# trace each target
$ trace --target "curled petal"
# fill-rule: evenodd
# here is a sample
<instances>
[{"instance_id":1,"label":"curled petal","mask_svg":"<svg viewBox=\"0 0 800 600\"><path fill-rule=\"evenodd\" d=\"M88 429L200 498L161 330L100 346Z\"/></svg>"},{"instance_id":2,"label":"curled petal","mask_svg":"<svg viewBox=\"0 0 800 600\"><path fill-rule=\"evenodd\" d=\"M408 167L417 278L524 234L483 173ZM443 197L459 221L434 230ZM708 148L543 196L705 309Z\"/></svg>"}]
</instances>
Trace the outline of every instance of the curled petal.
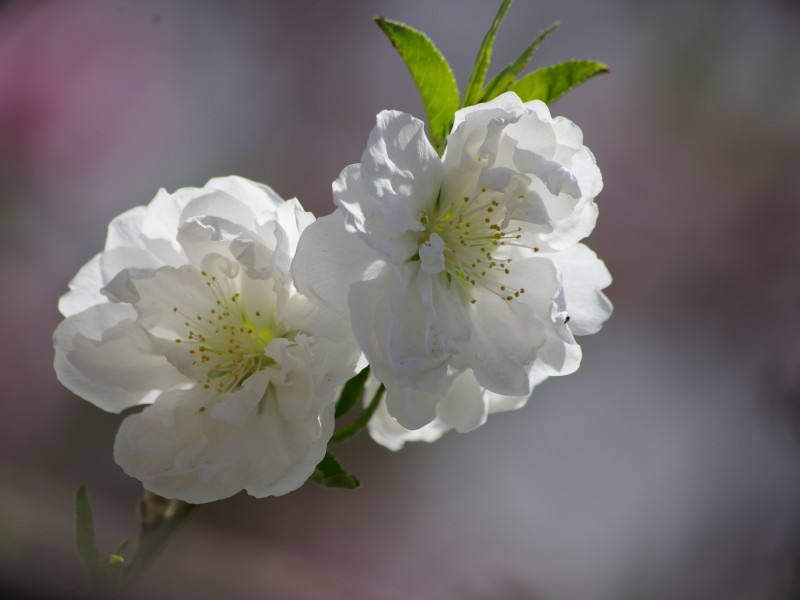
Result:
<instances>
[{"instance_id":1,"label":"curled petal","mask_svg":"<svg viewBox=\"0 0 800 600\"><path fill-rule=\"evenodd\" d=\"M565 302L570 317L569 328L574 335L587 335L596 333L610 316L613 308L611 303L602 291L611 284L611 276L603 261L601 261L593 251L582 243L552 256L562 274Z\"/></svg>"},{"instance_id":2,"label":"curled petal","mask_svg":"<svg viewBox=\"0 0 800 600\"><path fill-rule=\"evenodd\" d=\"M420 223L419 214L437 196L441 180L442 168L440 159L425 135L423 122L407 114L396 111L382 111L377 117L377 122L370 135L361 163L361 176L369 195L378 201L389 229L399 232L424 230L424 226Z\"/></svg>"},{"instance_id":3,"label":"curled petal","mask_svg":"<svg viewBox=\"0 0 800 600\"><path fill-rule=\"evenodd\" d=\"M152 402L164 388L169 389L188 383L186 378L171 367L154 340L133 319L136 315L129 306L107 303L93 307L66 319L59 325L54 334L55 356L55 369L60 382L76 394L109 412L119 412L133 406Z\"/></svg>"}]
</instances>

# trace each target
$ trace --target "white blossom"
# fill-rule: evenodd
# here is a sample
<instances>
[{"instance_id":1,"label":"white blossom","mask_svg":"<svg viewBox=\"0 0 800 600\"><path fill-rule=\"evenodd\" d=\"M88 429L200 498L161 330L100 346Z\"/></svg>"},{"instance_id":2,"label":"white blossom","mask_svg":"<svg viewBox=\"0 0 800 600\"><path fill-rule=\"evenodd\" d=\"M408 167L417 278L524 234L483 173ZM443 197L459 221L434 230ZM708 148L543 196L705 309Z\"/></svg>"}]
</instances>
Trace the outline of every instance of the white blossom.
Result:
<instances>
[{"instance_id":1,"label":"white blossom","mask_svg":"<svg viewBox=\"0 0 800 600\"><path fill-rule=\"evenodd\" d=\"M348 319L376 377L387 386L386 408L402 430L393 437L380 413L371 431L378 441L392 448L409 439L432 439L449 429L467 431L482 424L489 413L523 406L535 385L549 376L571 373L580 365L581 351L573 336L597 332L612 310L602 291L612 281L604 264L580 241L593 230L597 216L595 197L602 189L602 178L591 151L583 145L581 129L565 118L551 116L546 105L537 101L523 104L514 93L506 93L487 103L459 110L443 156L439 157L425 135L423 122L403 112L381 111L359 164L347 166L332 187L337 209L308 228L301 238L293 268L299 290ZM424 433L407 433L428 426Z\"/></svg>"},{"instance_id":2,"label":"white blossom","mask_svg":"<svg viewBox=\"0 0 800 600\"><path fill-rule=\"evenodd\" d=\"M304 483L324 456L333 428L334 399L341 385L353 374L360 354L345 323L331 313L314 305L294 288L289 267L301 232L315 219L293 199L285 202L269 187L236 177L212 179L204 188L184 188L171 195L162 189L148 206L134 208L111 221L105 249L80 270L58 305L65 318L54 333L56 372L61 382L78 395L105 410L116 413L141 404L146 408L125 418L115 439L114 456L126 473L141 480L147 489L166 497L199 503L228 497L242 490L258 497L288 493Z\"/></svg>"}]
</instances>

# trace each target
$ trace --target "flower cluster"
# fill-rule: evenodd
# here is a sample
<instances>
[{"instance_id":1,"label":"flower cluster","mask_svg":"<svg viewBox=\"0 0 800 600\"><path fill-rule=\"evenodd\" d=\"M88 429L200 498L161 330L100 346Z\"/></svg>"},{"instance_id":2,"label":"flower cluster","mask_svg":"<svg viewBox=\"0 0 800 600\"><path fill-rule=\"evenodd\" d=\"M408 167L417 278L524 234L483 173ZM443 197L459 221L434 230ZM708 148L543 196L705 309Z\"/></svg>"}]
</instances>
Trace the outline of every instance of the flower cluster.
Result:
<instances>
[{"instance_id":1,"label":"flower cluster","mask_svg":"<svg viewBox=\"0 0 800 600\"><path fill-rule=\"evenodd\" d=\"M601 291L612 281L604 264L580 240L592 231L597 217L596 197L603 185L593 154L583 145L581 129L565 118L552 118L546 105L538 101L523 103L510 91L489 102L458 111L443 156L439 157L425 135L423 122L407 114L388 110L379 114L360 163L346 167L332 187L337 211L311 225L300 242L292 270L299 290L348 321L376 377L387 386L386 410L381 410L371 428L374 439L393 449L409 439L433 440L447 430L468 431L484 423L489 413L522 407L535 385L550 376L572 373L580 363L581 351L573 336L596 332L611 313L611 305Z\"/></svg>"},{"instance_id":2,"label":"flower cluster","mask_svg":"<svg viewBox=\"0 0 800 600\"><path fill-rule=\"evenodd\" d=\"M411 440L433 441L450 429L466 432L484 423L488 414L522 407L539 381L576 370L582 355L574 336L595 333L612 312L602 291L611 281L604 264L580 241L592 231L598 214L594 199L602 187L601 175L578 127L565 118L552 118L545 104L505 93L489 102L458 110L443 156L439 156L425 135L423 122L394 110L380 113L360 162L344 169L332 188L337 210L317 221L294 200L284 201L268 187L235 177L213 179L203 188L159 193L149 205L126 212L111 222L105 249L81 269L58 306L66 318L55 332L55 369L64 386L106 411L119 412L141 404L145 409L125 417L114 444L115 460L151 492L196 503L222 499L243 490L258 497L287 493L305 483L323 458L334 428L335 401L343 386L366 362L371 366L373 388L383 383L387 395L368 425L374 440L394 450Z\"/></svg>"},{"instance_id":3,"label":"flower cluster","mask_svg":"<svg viewBox=\"0 0 800 600\"><path fill-rule=\"evenodd\" d=\"M294 288L289 268L300 234L314 219L294 199L285 202L268 187L235 177L213 179L203 189L183 189L171 195L162 190L150 204L124 213L111 222L105 249L82 268L58 304L66 318L54 333L56 373L64 386L103 409L118 412L144 403L145 409L124 419L115 441L114 458L128 474L141 480L147 489L167 497L199 503L228 497L243 489L257 497L287 493L304 484L324 455L334 426L334 399L341 385L353 375L360 355L347 330L331 313L317 308Z\"/></svg>"}]
</instances>

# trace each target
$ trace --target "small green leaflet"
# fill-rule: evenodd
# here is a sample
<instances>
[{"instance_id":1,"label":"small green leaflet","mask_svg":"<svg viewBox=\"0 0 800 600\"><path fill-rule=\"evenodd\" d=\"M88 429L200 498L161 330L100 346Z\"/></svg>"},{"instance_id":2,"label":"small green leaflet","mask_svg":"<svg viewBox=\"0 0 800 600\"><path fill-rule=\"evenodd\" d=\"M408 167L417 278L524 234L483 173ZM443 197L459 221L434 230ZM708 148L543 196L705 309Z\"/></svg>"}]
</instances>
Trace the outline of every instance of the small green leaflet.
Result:
<instances>
[{"instance_id":1,"label":"small green leaflet","mask_svg":"<svg viewBox=\"0 0 800 600\"><path fill-rule=\"evenodd\" d=\"M561 23L555 22L543 31L540 34L528 48L512 63L495 76L486 86L483 91L480 102L486 102L507 91L514 82L519 74L527 65L538 48L547 36L555 30Z\"/></svg>"},{"instance_id":2,"label":"small green leaflet","mask_svg":"<svg viewBox=\"0 0 800 600\"><path fill-rule=\"evenodd\" d=\"M107 575L114 581L119 581L123 574L126 566L124 555L128 542L129 541L123 540L114 551L101 562Z\"/></svg>"},{"instance_id":3,"label":"small green leaflet","mask_svg":"<svg viewBox=\"0 0 800 600\"><path fill-rule=\"evenodd\" d=\"M572 60L549 67L539 69L523 77L510 86L509 90L516 93L524 103L533 100L540 100L548 104L554 102L569 90L597 75L609 72L608 66L602 63L588 60Z\"/></svg>"},{"instance_id":4,"label":"small green leaflet","mask_svg":"<svg viewBox=\"0 0 800 600\"><path fill-rule=\"evenodd\" d=\"M433 145L441 152L444 142L452 127L455 112L459 106L459 93L457 83L449 65L441 53L425 34L402 23L376 16L375 22L387 36L406 64L420 92L427 115Z\"/></svg>"},{"instance_id":5,"label":"small green leaflet","mask_svg":"<svg viewBox=\"0 0 800 600\"><path fill-rule=\"evenodd\" d=\"M360 487L360 481L354 476L346 472L341 466L337 459L331 453L327 453L311 476L310 480L326 487L333 487L349 489L355 489Z\"/></svg>"},{"instance_id":6,"label":"small green leaflet","mask_svg":"<svg viewBox=\"0 0 800 600\"><path fill-rule=\"evenodd\" d=\"M99 554L96 546L93 519L90 505L88 499L85 486L81 485L76 492L75 499L75 529L77 550L80 558L92 579L98 575L100 561Z\"/></svg>"},{"instance_id":7,"label":"small green leaflet","mask_svg":"<svg viewBox=\"0 0 800 600\"><path fill-rule=\"evenodd\" d=\"M348 381L345 385L336 404L335 413L335 418L337 419L346 414L354 407L361 397L363 393L366 381L370 372L369 365Z\"/></svg>"},{"instance_id":8,"label":"small green leaflet","mask_svg":"<svg viewBox=\"0 0 800 600\"><path fill-rule=\"evenodd\" d=\"M334 445L342 443L352 438L368 425L369 419L371 419L380 403L382 397L385 391L385 385L381 383L372 398L369 404L353 421L334 432L329 442L329 445Z\"/></svg>"},{"instance_id":9,"label":"small green leaflet","mask_svg":"<svg viewBox=\"0 0 800 600\"><path fill-rule=\"evenodd\" d=\"M467 107L476 104L480 101L481 93L490 62L494 43L497 31L511 4L511 0L503 0L501 5L489 30L483 40L476 58L474 67L467 84L461 107Z\"/></svg>"}]
</instances>

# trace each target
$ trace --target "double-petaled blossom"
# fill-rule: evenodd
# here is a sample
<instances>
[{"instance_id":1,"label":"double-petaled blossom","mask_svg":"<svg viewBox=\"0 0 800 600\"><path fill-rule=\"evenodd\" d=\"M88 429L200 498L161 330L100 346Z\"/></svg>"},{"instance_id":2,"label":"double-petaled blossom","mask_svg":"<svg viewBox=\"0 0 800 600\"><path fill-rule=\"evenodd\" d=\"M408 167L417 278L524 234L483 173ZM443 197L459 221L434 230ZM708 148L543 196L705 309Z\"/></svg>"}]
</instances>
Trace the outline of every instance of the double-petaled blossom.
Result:
<instances>
[{"instance_id":1,"label":"double-petaled blossom","mask_svg":"<svg viewBox=\"0 0 800 600\"><path fill-rule=\"evenodd\" d=\"M551 116L546 105L537 101L522 103L514 93L506 93L487 103L459 110L443 156L439 157L425 135L423 122L403 112L381 111L359 164L347 166L332 187L337 210L308 227L300 241L293 268L297 289L348 320L376 378L387 385L386 412L380 411L370 429L377 441L395 449L410 439L432 440L448 430L468 431L485 422L488 413L518 408L526 402L534 386L549 376L571 373L580 365L581 351L573 336L597 332L612 310L602 291L612 281L604 263L580 241L593 230L597 216L596 197L603 185L593 154L583 144L581 129L565 118Z\"/></svg>"},{"instance_id":2,"label":"double-petaled blossom","mask_svg":"<svg viewBox=\"0 0 800 600\"><path fill-rule=\"evenodd\" d=\"M334 426L334 401L339 388L353 373L360 354L345 323L325 309L314 305L294 287L289 268L301 232L315 219L294 200L284 201L268 187L238 177L213 179L203 188L184 188L171 195L162 189L148 206L134 208L111 221L105 249L80 270L58 306L66 318L54 332L56 374L69 389L106 411L117 412L139 405L146 405L142 411L125 417L116 438L113 454L126 473L141 480L146 488L163 496L199 503L224 498L243 490L257 497L283 494L303 485L324 455Z\"/></svg>"}]
</instances>

